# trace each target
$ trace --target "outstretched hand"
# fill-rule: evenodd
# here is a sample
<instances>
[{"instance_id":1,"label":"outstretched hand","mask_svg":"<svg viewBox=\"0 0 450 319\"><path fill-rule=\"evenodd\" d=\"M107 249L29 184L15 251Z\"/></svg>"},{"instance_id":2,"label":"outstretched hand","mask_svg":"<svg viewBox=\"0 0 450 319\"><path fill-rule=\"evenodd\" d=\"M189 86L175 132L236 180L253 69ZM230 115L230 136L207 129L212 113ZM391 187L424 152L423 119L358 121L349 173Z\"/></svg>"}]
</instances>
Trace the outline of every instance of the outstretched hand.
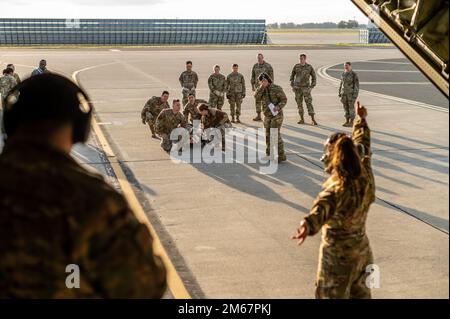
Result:
<instances>
[{"instance_id":1,"label":"outstretched hand","mask_svg":"<svg viewBox=\"0 0 450 319\"><path fill-rule=\"evenodd\" d=\"M305 240L308 235L308 227L306 221L303 220L300 224L297 230L297 233L290 238L293 240L297 240L298 242L296 243L300 246Z\"/></svg>"},{"instance_id":2,"label":"outstretched hand","mask_svg":"<svg viewBox=\"0 0 450 319\"><path fill-rule=\"evenodd\" d=\"M363 106L362 106L360 101L358 100L355 104L355 111L361 119L365 119L366 118L368 114L367 109Z\"/></svg>"}]
</instances>

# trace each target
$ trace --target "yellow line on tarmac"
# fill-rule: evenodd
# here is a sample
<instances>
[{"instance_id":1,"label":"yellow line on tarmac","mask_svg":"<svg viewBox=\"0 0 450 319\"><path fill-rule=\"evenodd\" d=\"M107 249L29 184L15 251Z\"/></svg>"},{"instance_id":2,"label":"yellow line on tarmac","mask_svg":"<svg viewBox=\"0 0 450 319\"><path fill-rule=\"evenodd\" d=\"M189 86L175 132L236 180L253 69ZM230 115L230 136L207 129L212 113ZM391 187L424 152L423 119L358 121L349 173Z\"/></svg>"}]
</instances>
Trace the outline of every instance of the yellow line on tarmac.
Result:
<instances>
[{"instance_id":1,"label":"yellow line on tarmac","mask_svg":"<svg viewBox=\"0 0 450 319\"><path fill-rule=\"evenodd\" d=\"M101 147L107 156L121 188L132 210L139 221L147 226L153 239L154 252L161 257L167 271L167 280L169 288L174 298L179 299L192 299L163 246L156 232L135 194L132 187L128 181L126 176L99 125L94 116L92 119L92 127L100 143ZM72 76L73 80L78 84L77 76L80 72L94 68L96 67L92 67L74 72Z\"/></svg>"}]
</instances>

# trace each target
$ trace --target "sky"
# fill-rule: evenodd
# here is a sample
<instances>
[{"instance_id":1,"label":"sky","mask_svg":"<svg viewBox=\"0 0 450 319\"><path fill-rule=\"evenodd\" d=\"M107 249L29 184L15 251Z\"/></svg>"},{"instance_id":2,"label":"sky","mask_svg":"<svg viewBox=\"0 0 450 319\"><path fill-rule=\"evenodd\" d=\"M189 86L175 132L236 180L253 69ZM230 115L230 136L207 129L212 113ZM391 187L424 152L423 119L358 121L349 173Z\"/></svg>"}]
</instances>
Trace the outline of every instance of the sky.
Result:
<instances>
[{"instance_id":1,"label":"sky","mask_svg":"<svg viewBox=\"0 0 450 319\"><path fill-rule=\"evenodd\" d=\"M129 18L150 19L154 18L161 19L165 18L170 19L174 18L187 19L265 19L267 23L282 22L306 23L313 22L337 22L356 18L361 23L367 23L367 19L350 0L226 0L222 1L214 0L38 0L0 0L0 18L68 18L72 19L79 18Z\"/></svg>"}]
</instances>

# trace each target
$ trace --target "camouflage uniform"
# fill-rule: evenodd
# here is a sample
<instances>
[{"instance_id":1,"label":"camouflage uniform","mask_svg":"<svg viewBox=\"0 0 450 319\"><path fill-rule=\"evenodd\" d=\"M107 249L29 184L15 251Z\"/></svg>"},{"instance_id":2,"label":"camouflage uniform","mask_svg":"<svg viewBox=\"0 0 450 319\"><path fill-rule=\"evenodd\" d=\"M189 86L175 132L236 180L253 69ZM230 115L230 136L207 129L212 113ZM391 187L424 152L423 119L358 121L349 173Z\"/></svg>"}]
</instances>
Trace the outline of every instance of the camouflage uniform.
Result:
<instances>
[{"instance_id":1,"label":"camouflage uniform","mask_svg":"<svg viewBox=\"0 0 450 319\"><path fill-rule=\"evenodd\" d=\"M300 63L295 65L292 71L290 79L291 85L295 94L295 99L297 104L300 117L303 119L304 115L303 101L304 99L308 110L308 114L311 116L315 114L313 104L312 105L313 100L311 95L311 91L316 85L316 74L314 68L309 64L302 65Z\"/></svg>"},{"instance_id":2,"label":"camouflage uniform","mask_svg":"<svg viewBox=\"0 0 450 319\"><path fill-rule=\"evenodd\" d=\"M192 124L194 120L201 120L201 115L197 108L199 104L203 103L207 104L208 102L202 99L195 99L194 103L192 105L188 102L185 106L183 110L183 114L187 121L188 121Z\"/></svg>"},{"instance_id":3,"label":"camouflage uniform","mask_svg":"<svg viewBox=\"0 0 450 319\"><path fill-rule=\"evenodd\" d=\"M154 96L146 102L145 106L141 112L141 116L143 123L147 123L148 124L153 136L155 136L155 123L158 116L161 112L161 111L170 107L167 101L163 102L160 97L158 97Z\"/></svg>"},{"instance_id":4,"label":"camouflage uniform","mask_svg":"<svg viewBox=\"0 0 450 319\"><path fill-rule=\"evenodd\" d=\"M241 113L241 107L243 98L245 98L246 94L246 89L244 76L242 74L231 72L227 77L226 84L227 98L229 102L230 106L230 113L232 117L236 116L238 120Z\"/></svg>"},{"instance_id":5,"label":"camouflage uniform","mask_svg":"<svg viewBox=\"0 0 450 319\"><path fill-rule=\"evenodd\" d=\"M1 99L2 101L1 105L4 107L6 97L13 87L14 88L17 84L16 79L11 75L5 75L0 78L0 93L2 97Z\"/></svg>"},{"instance_id":6,"label":"camouflage uniform","mask_svg":"<svg viewBox=\"0 0 450 319\"><path fill-rule=\"evenodd\" d=\"M21 82L20 76L16 73L13 73L13 75L15 79L17 84L20 84Z\"/></svg>"},{"instance_id":7,"label":"camouflage uniform","mask_svg":"<svg viewBox=\"0 0 450 319\"><path fill-rule=\"evenodd\" d=\"M364 154L361 154L363 170L361 177L344 186L333 174L325 183L323 191L318 196L309 215L305 218L309 231L308 235L313 236L322 229L322 241L320 253L316 287L316 298L371 298L371 293L365 282L367 276L366 267L373 264L373 258L365 228L366 221L370 205L375 201L375 184L371 166L370 132L365 119L360 119L354 124L353 137L354 144L364 146Z\"/></svg>"},{"instance_id":8,"label":"camouflage uniform","mask_svg":"<svg viewBox=\"0 0 450 319\"><path fill-rule=\"evenodd\" d=\"M274 84L270 84L266 89L261 86L257 89L255 93L255 97L263 101L264 109L264 127L266 131L266 155L270 155L271 148L270 141L270 128L278 128L278 154L280 159L285 159L284 143L281 134L281 129L283 122L284 117L283 114L283 109L287 103L287 99L286 95L281 87ZM276 116L273 115L268 106L271 102L273 104L280 109Z\"/></svg>"},{"instance_id":9,"label":"camouflage uniform","mask_svg":"<svg viewBox=\"0 0 450 319\"><path fill-rule=\"evenodd\" d=\"M166 109L161 112L157 118L156 123L156 130L157 134L161 137L161 146L166 152L170 152L172 146L172 142L170 136L173 130L179 127L185 128L187 124L186 118L184 116L181 112L174 114L173 109Z\"/></svg>"},{"instance_id":10,"label":"camouflage uniform","mask_svg":"<svg viewBox=\"0 0 450 319\"><path fill-rule=\"evenodd\" d=\"M217 109L211 108L207 116L202 116L201 121L203 129L205 130L213 128L220 129L222 136L222 142L223 148L225 145L225 133L226 133L225 129L233 127L232 126L228 117L227 113Z\"/></svg>"},{"instance_id":11,"label":"camouflage uniform","mask_svg":"<svg viewBox=\"0 0 450 319\"><path fill-rule=\"evenodd\" d=\"M224 104L224 97L226 89L226 79L224 75L220 74L213 74L209 77L208 82L208 84L210 91L209 105L214 108L221 110Z\"/></svg>"},{"instance_id":12,"label":"camouflage uniform","mask_svg":"<svg viewBox=\"0 0 450 319\"><path fill-rule=\"evenodd\" d=\"M274 80L274 72L272 66L268 63L264 62L263 64L256 63L253 67L252 72L251 83L253 91L256 91L259 85L258 79L261 74L264 73L268 74L272 80L273 82ZM255 94L255 103L256 111L258 115L261 113L263 105L262 100L260 100Z\"/></svg>"},{"instance_id":13,"label":"camouflage uniform","mask_svg":"<svg viewBox=\"0 0 450 319\"><path fill-rule=\"evenodd\" d=\"M348 123L355 119L355 114L354 105L358 97L359 93L359 80L358 75L353 71L348 72L344 72L341 77L341 81L339 89L339 96L341 99L345 113L345 117Z\"/></svg>"},{"instance_id":14,"label":"camouflage uniform","mask_svg":"<svg viewBox=\"0 0 450 319\"><path fill-rule=\"evenodd\" d=\"M182 101L182 105L186 105L188 101L188 97L191 93L195 95L198 82L199 81L197 73L193 71L185 71L180 75L179 79L182 89L182 93L183 97Z\"/></svg>"},{"instance_id":15,"label":"camouflage uniform","mask_svg":"<svg viewBox=\"0 0 450 319\"><path fill-rule=\"evenodd\" d=\"M15 136L8 141L0 158L0 298L159 298L164 294L166 287L166 272L160 258L153 254L152 239L147 227L138 221L123 196L106 183L101 175L89 172L82 167L69 155L45 143ZM66 267L70 264L77 264L80 269L80 289L67 289L66 284Z\"/></svg>"}]
</instances>

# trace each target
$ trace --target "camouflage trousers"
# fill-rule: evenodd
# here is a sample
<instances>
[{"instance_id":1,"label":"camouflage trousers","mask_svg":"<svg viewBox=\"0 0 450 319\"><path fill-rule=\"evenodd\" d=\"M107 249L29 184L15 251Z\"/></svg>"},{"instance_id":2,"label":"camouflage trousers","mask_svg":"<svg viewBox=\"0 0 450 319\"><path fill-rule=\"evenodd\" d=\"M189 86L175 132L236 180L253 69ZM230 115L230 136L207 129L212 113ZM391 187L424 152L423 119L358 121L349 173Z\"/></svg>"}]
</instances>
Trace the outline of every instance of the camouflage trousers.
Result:
<instances>
[{"instance_id":1,"label":"camouflage trousers","mask_svg":"<svg viewBox=\"0 0 450 319\"><path fill-rule=\"evenodd\" d=\"M355 118L355 112L354 105L356 101L356 97L355 99L352 94L343 94L341 97L341 102L342 102L345 114L345 118L348 120L354 120Z\"/></svg>"},{"instance_id":2,"label":"camouflage trousers","mask_svg":"<svg viewBox=\"0 0 450 319\"><path fill-rule=\"evenodd\" d=\"M159 134L159 135L161 139L161 143L160 144L162 149L167 152L170 152L174 143L170 138L170 134L162 133ZM175 142L177 143L181 142L181 145L185 145L185 144L189 143L190 139L190 135L188 134L185 136L179 136L177 140Z\"/></svg>"},{"instance_id":3,"label":"camouflage trousers","mask_svg":"<svg viewBox=\"0 0 450 319\"><path fill-rule=\"evenodd\" d=\"M216 108L220 110L222 110L222 108L224 104L224 96L218 96L213 93L210 93L209 102L210 107Z\"/></svg>"},{"instance_id":4,"label":"camouflage trousers","mask_svg":"<svg viewBox=\"0 0 450 319\"><path fill-rule=\"evenodd\" d=\"M358 247L351 247L340 245L325 247L322 241L320 252L315 295L317 299L371 299L371 290L366 284L366 280L369 274L366 271L366 267L373 264L373 259L372 252L368 244Z\"/></svg>"},{"instance_id":5,"label":"camouflage trousers","mask_svg":"<svg viewBox=\"0 0 450 319\"><path fill-rule=\"evenodd\" d=\"M257 114L261 113L262 109L263 100L261 99L259 99L255 97L255 105L256 113L259 113Z\"/></svg>"},{"instance_id":6,"label":"camouflage trousers","mask_svg":"<svg viewBox=\"0 0 450 319\"><path fill-rule=\"evenodd\" d=\"M278 129L278 154L279 156L283 156L285 155L284 144L281 134L281 129L283 122L283 114L279 114L276 116L265 116L264 121L264 125L266 136L266 155L268 156L270 155L272 146L271 145L271 129L275 129L274 128Z\"/></svg>"},{"instance_id":7,"label":"camouflage trousers","mask_svg":"<svg viewBox=\"0 0 450 319\"><path fill-rule=\"evenodd\" d=\"M237 94L231 94L227 95L228 100L230 105L230 115L239 117L241 114L241 107L243 99L241 94L239 93L235 93Z\"/></svg>"},{"instance_id":8,"label":"camouflage trousers","mask_svg":"<svg viewBox=\"0 0 450 319\"><path fill-rule=\"evenodd\" d=\"M161 143L160 144L163 150L167 152L170 152L172 147L172 141L170 139L170 135L168 134L159 134L161 139Z\"/></svg>"},{"instance_id":9,"label":"camouflage trousers","mask_svg":"<svg viewBox=\"0 0 450 319\"><path fill-rule=\"evenodd\" d=\"M296 89L294 90L295 94L295 98L298 108L299 115L303 118L304 114L303 99L305 102L307 107L308 113L310 116L315 114L314 108L312 103L313 99L311 93L311 89L306 87L301 87L303 88Z\"/></svg>"}]
</instances>

